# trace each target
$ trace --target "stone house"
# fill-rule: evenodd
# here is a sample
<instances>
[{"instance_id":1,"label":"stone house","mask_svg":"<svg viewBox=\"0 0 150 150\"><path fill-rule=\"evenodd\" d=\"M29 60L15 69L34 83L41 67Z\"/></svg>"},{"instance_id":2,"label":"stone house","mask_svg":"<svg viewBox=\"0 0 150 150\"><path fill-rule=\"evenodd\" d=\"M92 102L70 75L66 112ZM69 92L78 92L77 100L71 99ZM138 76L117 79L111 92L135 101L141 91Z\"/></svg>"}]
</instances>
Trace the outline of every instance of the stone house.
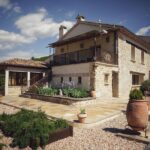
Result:
<instances>
[{"instance_id":1,"label":"stone house","mask_svg":"<svg viewBox=\"0 0 150 150\"><path fill-rule=\"evenodd\" d=\"M53 48L54 53L52 67L52 78L51 85L57 86L65 82L73 82L76 87L84 88L90 91L95 89L96 93L96 96L102 98L110 98L114 97L127 98L131 89L135 88L139 88L140 84L145 80L149 78L150 64L150 38L141 37L136 35L123 26L85 21L84 16L78 16L76 23L70 30L65 33L66 27L60 25L59 32L59 40L53 43L49 44L49 47Z\"/></svg>"}]
</instances>

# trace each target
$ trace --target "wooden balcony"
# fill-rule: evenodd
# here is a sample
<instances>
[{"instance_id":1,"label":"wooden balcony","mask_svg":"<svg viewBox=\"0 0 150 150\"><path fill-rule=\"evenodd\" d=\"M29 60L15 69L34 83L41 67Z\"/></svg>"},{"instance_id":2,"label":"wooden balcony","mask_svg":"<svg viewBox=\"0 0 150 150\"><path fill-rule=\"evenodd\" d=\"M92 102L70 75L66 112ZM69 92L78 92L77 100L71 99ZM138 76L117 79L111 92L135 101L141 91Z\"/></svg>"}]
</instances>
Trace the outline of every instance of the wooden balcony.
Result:
<instances>
[{"instance_id":1,"label":"wooden balcony","mask_svg":"<svg viewBox=\"0 0 150 150\"><path fill-rule=\"evenodd\" d=\"M105 55L105 53L101 50L100 46L96 46L96 48L94 47L92 47L88 49L79 50L74 52L70 52L58 55L54 55L53 60L51 63L54 67L55 66L65 65L72 64L84 63L88 62L99 61L104 63L113 64L117 64L117 60L116 62L117 57L116 56L118 55L114 56L116 55L112 53L111 56L111 61L106 60Z\"/></svg>"}]
</instances>

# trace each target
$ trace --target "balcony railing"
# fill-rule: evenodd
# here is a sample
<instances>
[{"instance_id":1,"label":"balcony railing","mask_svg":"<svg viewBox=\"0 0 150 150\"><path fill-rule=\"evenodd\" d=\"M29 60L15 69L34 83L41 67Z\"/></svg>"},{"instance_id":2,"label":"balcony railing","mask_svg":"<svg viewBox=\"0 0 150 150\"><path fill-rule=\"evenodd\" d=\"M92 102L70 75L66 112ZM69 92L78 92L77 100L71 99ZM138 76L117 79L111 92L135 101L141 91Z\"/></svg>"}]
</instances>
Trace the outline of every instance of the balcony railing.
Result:
<instances>
[{"instance_id":1,"label":"balcony railing","mask_svg":"<svg viewBox=\"0 0 150 150\"><path fill-rule=\"evenodd\" d=\"M54 55L53 64L54 65L62 65L73 64L87 62L91 62L95 60L96 58L96 54L98 54L98 50L100 49L95 50L97 51L95 52L94 48L90 48L90 49L79 50L74 52L71 52L59 55Z\"/></svg>"},{"instance_id":2,"label":"balcony railing","mask_svg":"<svg viewBox=\"0 0 150 150\"><path fill-rule=\"evenodd\" d=\"M105 58L104 51L102 55L102 52L100 46L95 47L97 48L93 47L92 47L88 49L78 50L78 51L66 53L58 55L54 55L53 60L51 63L51 65L57 66L58 65L62 65L73 64L89 62L95 61L99 61L104 63L113 64L117 64L117 55L113 54L115 53L110 53L111 56L110 60Z\"/></svg>"}]
</instances>

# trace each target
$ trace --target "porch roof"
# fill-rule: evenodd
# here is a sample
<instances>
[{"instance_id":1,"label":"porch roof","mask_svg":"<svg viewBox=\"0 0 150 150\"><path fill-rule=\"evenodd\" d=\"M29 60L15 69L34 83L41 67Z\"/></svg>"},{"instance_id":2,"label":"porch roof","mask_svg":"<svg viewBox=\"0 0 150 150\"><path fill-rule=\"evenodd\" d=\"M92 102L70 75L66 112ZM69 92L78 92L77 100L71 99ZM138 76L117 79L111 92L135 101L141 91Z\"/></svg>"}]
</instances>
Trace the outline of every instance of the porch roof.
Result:
<instances>
[{"instance_id":1,"label":"porch roof","mask_svg":"<svg viewBox=\"0 0 150 150\"><path fill-rule=\"evenodd\" d=\"M16 58L12 59L11 59L4 61L0 62L0 67L5 67L10 66L19 67L32 68L47 69L48 67L46 63L46 62L39 61L29 60L22 59Z\"/></svg>"}]
</instances>

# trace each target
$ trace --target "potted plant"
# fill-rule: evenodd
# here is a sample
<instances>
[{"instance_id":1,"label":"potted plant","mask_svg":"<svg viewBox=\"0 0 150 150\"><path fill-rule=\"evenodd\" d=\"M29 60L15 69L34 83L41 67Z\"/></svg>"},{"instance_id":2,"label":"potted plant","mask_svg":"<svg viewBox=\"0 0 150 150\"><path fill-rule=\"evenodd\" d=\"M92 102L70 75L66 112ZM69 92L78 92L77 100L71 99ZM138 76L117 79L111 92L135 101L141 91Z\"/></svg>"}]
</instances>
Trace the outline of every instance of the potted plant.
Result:
<instances>
[{"instance_id":1,"label":"potted plant","mask_svg":"<svg viewBox=\"0 0 150 150\"><path fill-rule=\"evenodd\" d=\"M80 109L80 113L76 116L78 116L78 119L80 123L85 123L85 118L86 120L87 115L85 111L85 109Z\"/></svg>"},{"instance_id":2,"label":"potted plant","mask_svg":"<svg viewBox=\"0 0 150 150\"><path fill-rule=\"evenodd\" d=\"M95 90L91 90L91 97L96 98L96 91Z\"/></svg>"},{"instance_id":3,"label":"potted plant","mask_svg":"<svg viewBox=\"0 0 150 150\"><path fill-rule=\"evenodd\" d=\"M150 80L145 80L141 85L141 87L140 88L147 101L148 106L148 110L150 110Z\"/></svg>"},{"instance_id":4,"label":"potted plant","mask_svg":"<svg viewBox=\"0 0 150 150\"><path fill-rule=\"evenodd\" d=\"M135 89L131 91L129 97L129 101L127 105L127 109L126 114L128 124L133 130L140 131L145 130L148 124L148 110L147 101L143 100L143 95L141 91L137 89Z\"/></svg>"}]
</instances>

